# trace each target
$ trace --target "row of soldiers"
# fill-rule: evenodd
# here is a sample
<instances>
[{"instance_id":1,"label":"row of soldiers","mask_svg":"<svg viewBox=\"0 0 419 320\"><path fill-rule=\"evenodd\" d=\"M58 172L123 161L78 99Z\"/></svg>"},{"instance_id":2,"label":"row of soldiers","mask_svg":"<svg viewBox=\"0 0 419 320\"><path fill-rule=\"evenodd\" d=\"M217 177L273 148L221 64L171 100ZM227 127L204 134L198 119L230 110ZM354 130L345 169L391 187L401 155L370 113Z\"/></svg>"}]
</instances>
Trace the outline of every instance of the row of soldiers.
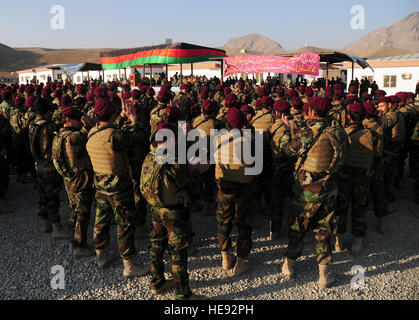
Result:
<instances>
[{"instance_id":1,"label":"row of soldiers","mask_svg":"<svg viewBox=\"0 0 419 320\"><path fill-rule=\"evenodd\" d=\"M270 239L278 239L283 218L285 198L291 198L291 210L288 214L288 248L282 270L283 276L295 277L294 264L302 252L304 235L311 227L315 231L317 260L319 265L319 287L328 287L335 281L328 267L331 263L332 234L335 250L342 250L341 236L346 230L346 221L351 207L353 241L351 251L355 254L362 252L367 208L371 198L378 221L378 232L385 232L388 203L396 200L393 186L398 186L407 154L416 183L416 201L419 202L417 159L419 140L418 111L412 94L402 92L387 98L385 92L378 90L375 101L366 93L359 96L356 86L351 86L347 95L339 83L331 87L318 86L290 89L279 86L274 93L241 80L233 87L217 85L214 92L205 84L182 84L178 95L173 94L170 83L164 83L156 97L153 88L143 85L133 90L125 84L120 92L113 82L106 87L84 84L76 86L49 83L44 86L2 87L1 119L3 155L15 152L8 144L12 141L16 150L20 138L27 155L19 154L19 161L26 157L28 164L33 164L39 198L39 214L44 233L52 232L53 239L71 239L70 253L75 259L96 255L98 267L105 267L113 258L109 245L111 224L116 225L120 255L124 263L124 277L141 276L152 272L151 292L158 294L174 286L176 299L201 299L205 297L193 294L188 282L187 259L193 252L194 235L190 215L200 198L203 203L203 214L217 216L217 239L222 253L222 268L238 276L250 270L248 258L252 247L252 225L264 197L270 216ZM181 130L199 129L209 136L212 129L251 130L253 137L259 129L263 134L263 171L259 176L245 175L248 164L181 164L176 160L174 164L160 164L158 150L176 144L179 122L188 122ZM151 206L152 231L149 267L136 265L134 239L148 237L145 226L147 201ZM71 210L71 232L61 225L59 211L59 194L64 183ZM96 208L93 242L94 249L87 245L88 223L93 202ZM165 279L163 257L167 249L172 257L172 279ZM156 133L161 129L173 131L174 139L164 142L156 140ZM234 219L237 224L238 234L236 256L232 253L231 233ZM2 157L2 175L8 178L7 157ZM229 153L239 137L232 137L224 147ZM8 211L2 199L0 211ZM0 200L6 195L3 186Z\"/></svg>"}]
</instances>

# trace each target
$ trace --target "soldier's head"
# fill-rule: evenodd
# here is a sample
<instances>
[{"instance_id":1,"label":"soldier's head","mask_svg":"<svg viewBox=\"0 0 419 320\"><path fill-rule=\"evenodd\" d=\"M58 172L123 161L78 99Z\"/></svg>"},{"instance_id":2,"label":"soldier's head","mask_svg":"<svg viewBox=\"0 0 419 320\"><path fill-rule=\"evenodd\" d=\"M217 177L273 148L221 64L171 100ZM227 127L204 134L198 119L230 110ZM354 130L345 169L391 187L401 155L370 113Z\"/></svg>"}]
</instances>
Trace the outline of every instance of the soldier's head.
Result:
<instances>
[{"instance_id":1,"label":"soldier's head","mask_svg":"<svg viewBox=\"0 0 419 320\"><path fill-rule=\"evenodd\" d=\"M110 99L106 98L100 98L96 100L94 108L94 113L97 120L101 122L113 122L116 117L116 108L112 101Z\"/></svg>"},{"instance_id":2,"label":"soldier's head","mask_svg":"<svg viewBox=\"0 0 419 320\"><path fill-rule=\"evenodd\" d=\"M204 100L202 103L201 112L205 115L215 115L217 112L217 108L213 100L207 99L209 100Z\"/></svg>"},{"instance_id":3,"label":"soldier's head","mask_svg":"<svg viewBox=\"0 0 419 320\"><path fill-rule=\"evenodd\" d=\"M245 116L247 121L249 124L250 122L255 115L255 110L251 107L248 105L244 105L240 107L241 113L242 111Z\"/></svg>"},{"instance_id":4,"label":"soldier's head","mask_svg":"<svg viewBox=\"0 0 419 320\"><path fill-rule=\"evenodd\" d=\"M377 110L384 114L388 112L389 110L389 104L390 100L389 98L384 96L385 97L380 97L376 102L377 106Z\"/></svg>"},{"instance_id":5,"label":"soldier's head","mask_svg":"<svg viewBox=\"0 0 419 320\"><path fill-rule=\"evenodd\" d=\"M225 98L225 102L226 108L232 108L236 106L237 102L237 96L233 93L229 93Z\"/></svg>"},{"instance_id":6,"label":"soldier's head","mask_svg":"<svg viewBox=\"0 0 419 320\"><path fill-rule=\"evenodd\" d=\"M415 99L415 93L411 92L407 92L407 96L406 103L413 103Z\"/></svg>"},{"instance_id":7,"label":"soldier's head","mask_svg":"<svg viewBox=\"0 0 419 320\"><path fill-rule=\"evenodd\" d=\"M393 110L397 108L398 108L399 104L401 103L401 99L395 95L389 97L390 99L390 106L389 106L391 110Z\"/></svg>"},{"instance_id":8,"label":"soldier's head","mask_svg":"<svg viewBox=\"0 0 419 320\"><path fill-rule=\"evenodd\" d=\"M83 115L83 113L78 109L72 106L68 106L68 107L63 108L61 112L63 115L65 119L64 127L70 127L78 129L82 129L82 124L81 119Z\"/></svg>"},{"instance_id":9,"label":"soldier's head","mask_svg":"<svg viewBox=\"0 0 419 320\"><path fill-rule=\"evenodd\" d=\"M283 114L286 115L288 115L290 111L291 107L291 105L286 101L281 99L276 101L275 102L273 106L274 112L274 116L278 118L281 118Z\"/></svg>"},{"instance_id":10,"label":"soldier's head","mask_svg":"<svg viewBox=\"0 0 419 320\"><path fill-rule=\"evenodd\" d=\"M1 94L3 101L10 102L11 102L12 98L12 91L9 87L5 89L1 92Z\"/></svg>"},{"instance_id":11,"label":"soldier's head","mask_svg":"<svg viewBox=\"0 0 419 320\"><path fill-rule=\"evenodd\" d=\"M295 112L300 112L302 111L303 103L300 98L296 97L293 97L291 100L291 109Z\"/></svg>"},{"instance_id":12,"label":"soldier's head","mask_svg":"<svg viewBox=\"0 0 419 320\"><path fill-rule=\"evenodd\" d=\"M363 105L365 112L365 117L368 118L373 118L377 117L378 114L376 109L372 103L370 102L364 102Z\"/></svg>"},{"instance_id":13,"label":"soldier's head","mask_svg":"<svg viewBox=\"0 0 419 320\"><path fill-rule=\"evenodd\" d=\"M342 103L344 99L344 97L345 97L342 89L334 89L333 97L333 101L335 101L337 103Z\"/></svg>"},{"instance_id":14,"label":"soldier's head","mask_svg":"<svg viewBox=\"0 0 419 320\"><path fill-rule=\"evenodd\" d=\"M365 110L361 104L357 102L354 102L348 106L348 120L351 122L361 122L363 118Z\"/></svg>"},{"instance_id":15,"label":"soldier's head","mask_svg":"<svg viewBox=\"0 0 419 320\"><path fill-rule=\"evenodd\" d=\"M407 98L407 92L398 92L397 91L396 96L400 99L399 106L401 106L405 105Z\"/></svg>"},{"instance_id":16,"label":"soldier's head","mask_svg":"<svg viewBox=\"0 0 419 320\"><path fill-rule=\"evenodd\" d=\"M37 115L39 115L43 117L50 117L48 116L52 114L53 108L50 102L46 99L41 97L37 97L34 102L34 106L33 108Z\"/></svg>"},{"instance_id":17,"label":"soldier's head","mask_svg":"<svg viewBox=\"0 0 419 320\"><path fill-rule=\"evenodd\" d=\"M316 96L313 97L309 99L309 103L308 118L311 120L322 118L325 118L328 110L329 110L329 104L330 104L328 99Z\"/></svg>"},{"instance_id":18,"label":"soldier's head","mask_svg":"<svg viewBox=\"0 0 419 320\"><path fill-rule=\"evenodd\" d=\"M157 96L157 100L159 104L164 105L168 104L170 101L172 97L171 93L169 89L164 89L164 87L162 87Z\"/></svg>"},{"instance_id":19,"label":"soldier's head","mask_svg":"<svg viewBox=\"0 0 419 320\"><path fill-rule=\"evenodd\" d=\"M240 130L246 127L247 123L246 118L242 111L240 111L240 109L233 107L228 110L226 115L227 121L226 125L227 129L227 130L236 129L240 129Z\"/></svg>"}]
</instances>

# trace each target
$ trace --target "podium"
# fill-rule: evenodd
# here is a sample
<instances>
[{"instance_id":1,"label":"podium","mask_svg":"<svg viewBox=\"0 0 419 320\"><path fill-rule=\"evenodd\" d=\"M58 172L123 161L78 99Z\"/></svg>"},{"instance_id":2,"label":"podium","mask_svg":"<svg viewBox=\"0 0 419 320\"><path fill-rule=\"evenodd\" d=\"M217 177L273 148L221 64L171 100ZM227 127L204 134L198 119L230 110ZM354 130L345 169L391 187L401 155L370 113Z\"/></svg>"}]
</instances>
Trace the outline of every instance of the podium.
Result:
<instances>
[{"instance_id":1,"label":"podium","mask_svg":"<svg viewBox=\"0 0 419 320\"><path fill-rule=\"evenodd\" d=\"M139 85L140 81L140 75L137 71L137 73L133 73L129 75L130 86L133 87L137 87L135 86Z\"/></svg>"}]
</instances>

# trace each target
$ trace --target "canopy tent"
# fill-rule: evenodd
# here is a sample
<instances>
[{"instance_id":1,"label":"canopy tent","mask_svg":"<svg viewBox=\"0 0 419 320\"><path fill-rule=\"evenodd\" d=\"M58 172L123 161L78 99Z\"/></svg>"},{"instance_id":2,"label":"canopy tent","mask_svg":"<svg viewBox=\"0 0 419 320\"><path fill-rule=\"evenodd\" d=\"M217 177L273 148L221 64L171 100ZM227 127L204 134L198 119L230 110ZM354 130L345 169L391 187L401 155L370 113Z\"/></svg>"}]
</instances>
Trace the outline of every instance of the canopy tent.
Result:
<instances>
[{"instance_id":1,"label":"canopy tent","mask_svg":"<svg viewBox=\"0 0 419 320\"><path fill-rule=\"evenodd\" d=\"M87 71L87 72L95 70L97 71L102 70L101 65L96 63L78 63L74 64L67 64L59 65L59 68L69 77L75 74L79 71L84 72L82 71Z\"/></svg>"},{"instance_id":2,"label":"canopy tent","mask_svg":"<svg viewBox=\"0 0 419 320\"><path fill-rule=\"evenodd\" d=\"M181 73L182 71L182 64L209 61L210 58L222 57L226 57L226 53L225 50L218 49L200 46L181 42L170 44L163 44L159 45L124 49L100 53L100 61L104 70L117 69L142 65L149 65L151 69L153 64L167 64L180 64L181 66Z\"/></svg>"}]
</instances>

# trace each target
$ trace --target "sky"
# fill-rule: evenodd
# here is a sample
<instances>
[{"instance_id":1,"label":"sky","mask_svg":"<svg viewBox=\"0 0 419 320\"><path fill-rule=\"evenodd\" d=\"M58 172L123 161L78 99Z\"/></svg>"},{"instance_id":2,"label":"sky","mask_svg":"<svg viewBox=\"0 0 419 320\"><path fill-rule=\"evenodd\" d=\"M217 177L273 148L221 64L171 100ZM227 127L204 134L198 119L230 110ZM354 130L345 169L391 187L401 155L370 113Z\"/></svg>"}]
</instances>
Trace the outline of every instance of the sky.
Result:
<instances>
[{"instance_id":1,"label":"sky","mask_svg":"<svg viewBox=\"0 0 419 320\"><path fill-rule=\"evenodd\" d=\"M306 44L319 47L340 49L378 28L391 25L411 13L419 10L419 0L298 0L213 0L209 1L195 0L110 1L106 0L21 0L19 1L3 1L0 10L0 43L13 47L78 48L125 48L161 44L169 37L175 42L184 42L213 47L222 46L231 38L253 33L258 33L277 42L286 50L296 49ZM365 30L352 30L351 25L352 14L350 9L355 5L362 5L365 13ZM49 11L55 5L61 5L64 9L64 29L51 29L51 21L55 15Z\"/></svg>"}]
</instances>

